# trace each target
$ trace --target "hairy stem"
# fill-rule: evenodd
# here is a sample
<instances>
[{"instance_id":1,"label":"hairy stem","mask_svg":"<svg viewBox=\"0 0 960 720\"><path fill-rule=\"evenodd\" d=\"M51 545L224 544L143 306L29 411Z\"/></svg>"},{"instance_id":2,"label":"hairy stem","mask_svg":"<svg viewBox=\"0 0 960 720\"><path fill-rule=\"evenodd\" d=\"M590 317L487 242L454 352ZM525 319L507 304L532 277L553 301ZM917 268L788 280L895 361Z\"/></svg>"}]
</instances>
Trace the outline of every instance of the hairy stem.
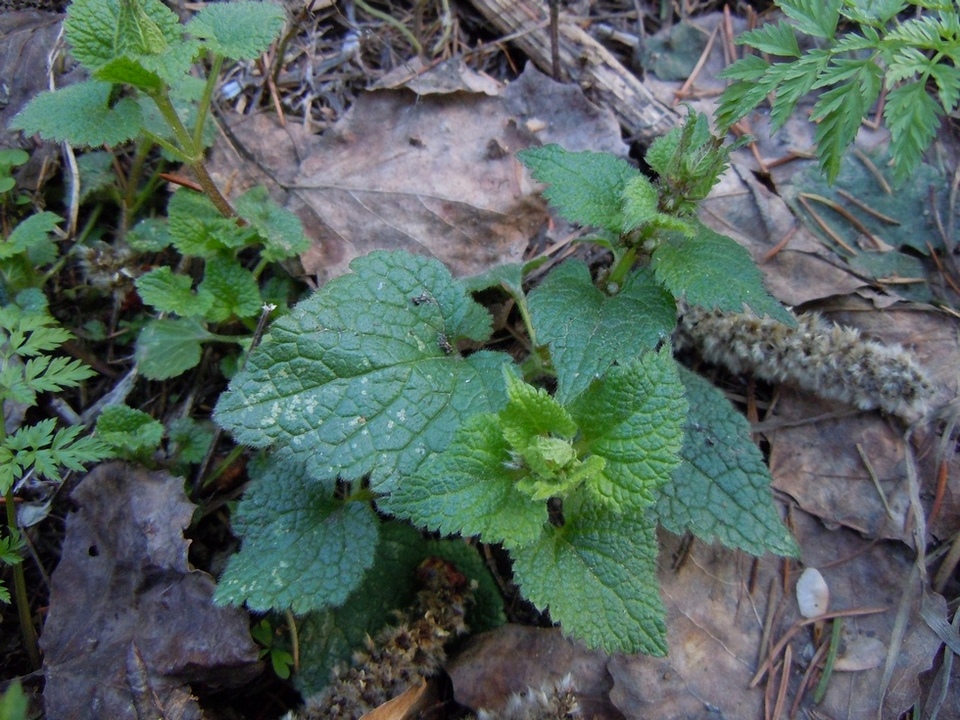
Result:
<instances>
[{"instance_id":1,"label":"hairy stem","mask_svg":"<svg viewBox=\"0 0 960 720\"><path fill-rule=\"evenodd\" d=\"M14 599L17 606L19 621L25 649L32 669L39 669L41 665L41 659L39 654L37 634L32 622L23 563L19 562L12 566L14 581ZM6 518L9 532L14 538L18 532L15 506L12 485L5 493Z\"/></svg>"}]
</instances>

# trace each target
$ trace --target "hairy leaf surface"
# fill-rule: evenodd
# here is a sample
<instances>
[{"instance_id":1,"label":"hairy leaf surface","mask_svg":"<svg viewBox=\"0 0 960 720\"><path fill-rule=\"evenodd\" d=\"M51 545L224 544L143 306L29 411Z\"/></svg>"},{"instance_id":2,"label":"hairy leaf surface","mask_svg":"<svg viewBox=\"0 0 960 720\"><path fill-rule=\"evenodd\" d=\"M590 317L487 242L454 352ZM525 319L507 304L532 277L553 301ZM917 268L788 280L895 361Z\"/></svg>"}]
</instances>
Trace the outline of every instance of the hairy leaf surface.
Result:
<instances>
[{"instance_id":1,"label":"hairy leaf surface","mask_svg":"<svg viewBox=\"0 0 960 720\"><path fill-rule=\"evenodd\" d=\"M606 652L643 653L659 656L667 654L665 615L656 577L657 543L654 523L644 514L616 517L602 510L584 506L560 528L549 526L538 543L513 550L514 571L524 595L541 609L549 608L552 619L561 623L564 631L591 646L603 648Z\"/></svg>"},{"instance_id":2,"label":"hairy leaf surface","mask_svg":"<svg viewBox=\"0 0 960 720\"><path fill-rule=\"evenodd\" d=\"M415 476L408 478L389 496L378 503L381 509L408 520L419 526L438 531L445 535L479 536L484 542L501 543L509 547L534 541L541 533L548 518L546 503L533 500L516 487L516 478L506 465L511 462L510 445L504 437L498 417L491 414L474 415L463 423L447 449L429 459Z\"/></svg>"},{"instance_id":3,"label":"hairy leaf surface","mask_svg":"<svg viewBox=\"0 0 960 720\"><path fill-rule=\"evenodd\" d=\"M140 450L155 450L161 443L164 432L164 426L145 412L125 405L112 405L105 408L96 423L96 436L112 447L125 452L136 452Z\"/></svg>"},{"instance_id":4,"label":"hairy leaf surface","mask_svg":"<svg viewBox=\"0 0 960 720\"><path fill-rule=\"evenodd\" d=\"M780 303L767 292L763 285L761 273L754 264L747 250L730 238L701 225L699 232L693 237L670 235L654 252L652 264L657 280L678 297L685 297L688 302L706 308L742 313L746 304L756 315L767 315L791 326L795 325L795 320Z\"/></svg>"},{"instance_id":5,"label":"hairy leaf surface","mask_svg":"<svg viewBox=\"0 0 960 720\"><path fill-rule=\"evenodd\" d=\"M216 590L215 601L222 604L246 604L253 611L290 610L299 614L342 604L357 586L373 563L377 542L379 521L369 504L334 499L332 483L312 480L302 465L285 454L259 457L250 467L251 483L232 519L234 531L244 538L241 550L231 557Z\"/></svg>"},{"instance_id":6,"label":"hairy leaf surface","mask_svg":"<svg viewBox=\"0 0 960 720\"><path fill-rule=\"evenodd\" d=\"M595 286L586 265L578 260L569 260L553 270L529 298L530 311L540 342L549 346L558 381L557 398L562 404L578 394L616 362L624 362L655 346L672 332L676 321L674 298L655 282L649 271L641 269L629 275L617 294L608 296Z\"/></svg>"},{"instance_id":7,"label":"hairy leaf surface","mask_svg":"<svg viewBox=\"0 0 960 720\"><path fill-rule=\"evenodd\" d=\"M135 354L139 370L149 379L160 380L174 377L197 365L200 360L202 343L216 338L202 323L193 318L167 318L152 321L145 326L138 336Z\"/></svg>"},{"instance_id":8,"label":"hairy leaf surface","mask_svg":"<svg viewBox=\"0 0 960 720\"><path fill-rule=\"evenodd\" d=\"M681 367L680 376L686 389L690 410L686 424L682 453L683 462L673 474L673 481L659 488L656 509L657 519L666 529L678 534L691 532L707 543L715 542L759 556L766 552L792 557L798 557L798 546L781 520L773 499L769 472L761 454L749 438L749 426L744 417L736 411L722 393L697 375Z\"/></svg>"},{"instance_id":9,"label":"hairy leaf surface","mask_svg":"<svg viewBox=\"0 0 960 720\"><path fill-rule=\"evenodd\" d=\"M605 462L602 472L588 487L592 495L617 513L639 514L656 500L655 490L669 481L672 473L678 465L687 405L670 348L666 346L657 352L647 352L642 357L612 368L571 403L567 408L580 429L582 446L592 454L603 458Z\"/></svg>"},{"instance_id":10,"label":"hairy leaf surface","mask_svg":"<svg viewBox=\"0 0 960 720\"><path fill-rule=\"evenodd\" d=\"M111 84L93 80L88 80L50 92L45 92L38 95L11 121L10 128L23 130L28 136L37 133L48 139L67 142L79 146L117 145L133 138L139 133L142 118L139 106L132 98L124 97L113 105L109 104Z\"/></svg>"},{"instance_id":11,"label":"hairy leaf surface","mask_svg":"<svg viewBox=\"0 0 960 720\"><path fill-rule=\"evenodd\" d=\"M195 15L187 26L188 32L200 39L207 48L215 53L234 60L254 59L266 50L283 28L284 13L281 7L270 2L257 2L242 1L207 5Z\"/></svg>"},{"instance_id":12,"label":"hairy leaf surface","mask_svg":"<svg viewBox=\"0 0 960 720\"><path fill-rule=\"evenodd\" d=\"M624 160L605 153L566 151L558 145L552 144L541 147L523 150L517 153L517 157L531 170L535 179L548 185L543 195L565 219L585 225L599 227L619 234L623 228L622 206L624 189L631 178L638 176L639 172Z\"/></svg>"},{"instance_id":13,"label":"hairy leaf surface","mask_svg":"<svg viewBox=\"0 0 960 720\"><path fill-rule=\"evenodd\" d=\"M169 266L161 266L152 270L136 279L135 284L142 301L160 312L171 312L184 317L195 316L203 316L211 307L214 297L208 292L198 293L192 289L192 278L186 275L176 275Z\"/></svg>"},{"instance_id":14,"label":"hairy leaf surface","mask_svg":"<svg viewBox=\"0 0 960 720\"><path fill-rule=\"evenodd\" d=\"M497 409L495 387L502 386L501 365L512 361L504 354L483 352L463 358L454 348L460 338L484 342L490 335L491 317L480 305L472 301L440 262L405 252L378 252L351 262L352 273L333 280L276 322L217 404L216 419L241 442L261 447L276 443L300 457L311 457L313 472L320 477L342 476L354 480L370 473L374 490L391 490L399 476L412 474L427 456L446 447L460 422L471 414Z\"/></svg>"}]
</instances>

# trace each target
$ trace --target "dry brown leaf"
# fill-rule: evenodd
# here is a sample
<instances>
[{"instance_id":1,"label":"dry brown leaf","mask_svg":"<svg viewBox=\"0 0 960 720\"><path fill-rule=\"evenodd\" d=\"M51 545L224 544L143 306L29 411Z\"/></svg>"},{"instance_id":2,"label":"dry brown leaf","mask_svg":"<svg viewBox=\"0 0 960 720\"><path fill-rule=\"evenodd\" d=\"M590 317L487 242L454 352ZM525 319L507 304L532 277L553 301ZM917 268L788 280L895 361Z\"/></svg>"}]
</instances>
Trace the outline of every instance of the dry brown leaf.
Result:
<instances>
[{"instance_id":1,"label":"dry brown leaf","mask_svg":"<svg viewBox=\"0 0 960 720\"><path fill-rule=\"evenodd\" d=\"M447 668L453 684L457 702L475 709L481 708L491 711L500 711L512 696L531 688L537 689L557 683L570 673L575 680L577 697L584 717L596 720L621 720L623 716L610 702L607 696L611 687L610 677L606 669L607 656L598 651L590 651L577 642L563 636L559 629L547 629L515 625L507 625L475 637Z\"/></svg>"},{"instance_id":2,"label":"dry brown leaf","mask_svg":"<svg viewBox=\"0 0 960 720\"><path fill-rule=\"evenodd\" d=\"M388 701L377 708L363 715L360 720L415 720L420 712L426 708L436 697L436 687L434 683L421 679L417 684L410 687L400 695Z\"/></svg>"},{"instance_id":3,"label":"dry brown leaf","mask_svg":"<svg viewBox=\"0 0 960 720\"><path fill-rule=\"evenodd\" d=\"M104 464L88 474L71 496L80 508L68 517L61 560L52 576L49 614L41 638L46 679L45 700L48 720L138 719L146 712L172 720L202 717L188 683L233 687L246 683L262 670L248 628L248 616L240 609L213 606L214 581L208 574L190 568L183 531L190 523L194 508L183 493L183 480L163 472L149 472L120 463Z\"/></svg>"},{"instance_id":4,"label":"dry brown leaf","mask_svg":"<svg viewBox=\"0 0 960 720\"><path fill-rule=\"evenodd\" d=\"M748 687L763 658L757 657L769 602L775 603L772 645L801 618L793 595L780 593L783 561L766 555L755 562L743 554L695 543L679 570L663 567L659 575L667 613L669 656L661 659L637 655L612 657L608 666L616 684L609 697L629 719L656 717L663 720L714 716L745 718L762 717L764 686ZM918 675L929 667L938 649L938 639L918 615L921 584L909 585L912 558L903 546L874 546L849 530L825 531L816 519L800 511L793 512L795 534L803 550L803 563L820 567L831 588L831 609L849 610L876 605L888 608L882 613L844 619L851 632L884 640L890 638L902 591L907 588L912 606L901 651L897 658L882 717L896 717L919 699ZM817 708L830 717L869 720L877 718L877 689L883 668L877 667L863 672L834 674L825 701ZM791 642L794 658L811 658L812 628L801 629ZM678 537L662 536L662 561L683 555ZM776 591L772 599L768 595L772 586ZM803 708L812 702L805 696ZM794 682L789 697L797 690Z\"/></svg>"},{"instance_id":5,"label":"dry brown leaf","mask_svg":"<svg viewBox=\"0 0 960 720\"><path fill-rule=\"evenodd\" d=\"M547 219L546 206L513 153L532 144L558 142L568 149L628 153L614 115L591 104L577 87L556 83L530 67L498 96L459 92L419 96L408 90L376 91L361 96L346 117L318 139L303 136L301 130L278 128L265 118L249 119L232 126L232 133L280 183L273 188L279 196L286 189L286 205L299 215L314 246L301 258L305 271L322 282L346 271L349 261L376 249L405 249L439 258L458 276L480 272L498 264L521 261L531 239ZM231 180L236 192L265 177L259 170L221 147L213 163L218 178ZM531 124L544 129L535 134L527 128Z\"/></svg>"}]
</instances>

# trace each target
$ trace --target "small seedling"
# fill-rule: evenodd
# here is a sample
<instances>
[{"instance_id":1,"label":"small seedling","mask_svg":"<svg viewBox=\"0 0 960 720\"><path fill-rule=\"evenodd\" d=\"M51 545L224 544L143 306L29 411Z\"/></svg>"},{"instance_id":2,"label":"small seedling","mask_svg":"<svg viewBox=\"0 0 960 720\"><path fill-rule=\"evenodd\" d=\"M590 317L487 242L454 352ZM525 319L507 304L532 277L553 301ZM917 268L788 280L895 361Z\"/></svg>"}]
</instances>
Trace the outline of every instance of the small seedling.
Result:
<instances>
[{"instance_id":1,"label":"small seedling","mask_svg":"<svg viewBox=\"0 0 960 720\"><path fill-rule=\"evenodd\" d=\"M524 595L580 640L608 651L666 653L664 610L656 583L657 523L755 554L797 555L797 546L777 515L763 458L749 440L747 423L716 389L677 364L669 350L678 297L705 307L765 314L792 325L794 318L766 292L745 249L699 223L694 213L724 168L729 150L710 134L705 116L691 114L685 124L651 146L645 160L659 175L651 181L622 159L595 153L570 153L554 145L520 152L520 158L547 187L546 196L565 218L598 229L592 239L610 251L614 261L595 276L586 264L572 259L553 269L529 295L523 290L523 267L509 265L467 282L455 280L440 262L404 252L375 252L352 262L350 274L332 280L274 324L219 402L214 417L242 443L271 450L259 461L271 477L296 477L298 482L260 480L239 513L251 519L270 507L310 504L310 516L299 513L297 536L312 544L277 569L274 536L243 523L250 533L221 580L217 600L304 613L339 606L377 562L379 522L371 507L432 531L502 544L513 558L514 577ZM467 291L499 288L514 298L534 350L520 365L503 352L459 349L481 346L491 338L491 316ZM276 584L261 580L269 567Z\"/></svg>"}]
</instances>

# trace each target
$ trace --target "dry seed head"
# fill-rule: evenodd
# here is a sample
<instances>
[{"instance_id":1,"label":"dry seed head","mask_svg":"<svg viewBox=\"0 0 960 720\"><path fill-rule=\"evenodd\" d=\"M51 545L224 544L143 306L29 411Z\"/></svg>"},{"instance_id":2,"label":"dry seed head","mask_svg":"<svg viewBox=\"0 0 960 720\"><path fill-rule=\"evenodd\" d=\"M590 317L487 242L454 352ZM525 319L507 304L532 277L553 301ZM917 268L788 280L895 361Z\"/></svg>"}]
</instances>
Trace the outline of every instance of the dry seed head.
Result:
<instances>
[{"instance_id":1,"label":"dry seed head","mask_svg":"<svg viewBox=\"0 0 960 720\"><path fill-rule=\"evenodd\" d=\"M828 399L840 400L864 410L881 409L912 423L926 415L934 387L911 352L898 345L886 345L863 338L858 330L829 323L813 312L797 315L797 327L792 328L767 317L759 318L749 313L737 314L699 308L680 303L680 316L674 339L676 348L694 347L708 362L723 366L736 373L750 373L769 382L792 384Z\"/></svg>"}]
</instances>

